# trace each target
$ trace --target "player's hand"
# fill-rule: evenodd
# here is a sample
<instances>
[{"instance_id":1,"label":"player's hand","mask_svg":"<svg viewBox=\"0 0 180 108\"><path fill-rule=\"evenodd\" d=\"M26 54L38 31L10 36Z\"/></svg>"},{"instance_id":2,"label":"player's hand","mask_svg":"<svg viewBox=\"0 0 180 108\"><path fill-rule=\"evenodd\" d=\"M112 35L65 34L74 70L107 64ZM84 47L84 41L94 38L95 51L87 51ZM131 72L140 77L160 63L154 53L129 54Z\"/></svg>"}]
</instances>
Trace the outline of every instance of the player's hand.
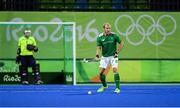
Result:
<instances>
[{"instance_id":1,"label":"player's hand","mask_svg":"<svg viewBox=\"0 0 180 108\"><path fill-rule=\"evenodd\" d=\"M117 58L118 57L118 53L116 51L114 57L115 58Z\"/></svg>"},{"instance_id":2,"label":"player's hand","mask_svg":"<svg viewBox=\"0 0 180 108\"><path fill-rule=\"evenodd\" d=\"M16 55L16 64L20 64L20 63L21 58L19 54L17 57Z\"/></svg>"},{"instance_id":3,"label":"player's hand","mask_svg":"<svg viewBox=\"0 0 180 108\"><path fill-rule=\"evenodd\" d=\"M98 54L97 56L96 54L95 61L99 61L100 58Z\"/></svg>"},{"instance_id":4,"label":"player's hand","mask_svg":"<svg viewBox=\"0 0 180 108\"><path fill-rule=\"evenodd\" d=\"M34 52L37 52L38 51L38 47L36 45L34 48Z\"/></svg>"}]
</instances>

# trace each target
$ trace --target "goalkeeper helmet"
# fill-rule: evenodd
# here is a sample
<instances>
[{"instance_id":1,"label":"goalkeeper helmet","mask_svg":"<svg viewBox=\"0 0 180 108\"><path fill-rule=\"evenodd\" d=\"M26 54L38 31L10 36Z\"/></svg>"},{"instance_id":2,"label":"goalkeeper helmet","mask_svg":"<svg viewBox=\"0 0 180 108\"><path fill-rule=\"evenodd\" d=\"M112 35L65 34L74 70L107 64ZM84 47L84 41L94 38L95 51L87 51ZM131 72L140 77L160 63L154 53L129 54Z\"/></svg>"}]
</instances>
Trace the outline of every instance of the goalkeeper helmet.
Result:
<instances>
[{"instance_id":1,"label":"goalkeeper helmet","mask_svg":"<svg viewBox=\"0 0 180 108\"><path fill-rule=\"evenodd\" d=\"M27 29L24 31L24 35L26 36L30 36L31 32L31 30Z\"/></svg>"}]
</instances>

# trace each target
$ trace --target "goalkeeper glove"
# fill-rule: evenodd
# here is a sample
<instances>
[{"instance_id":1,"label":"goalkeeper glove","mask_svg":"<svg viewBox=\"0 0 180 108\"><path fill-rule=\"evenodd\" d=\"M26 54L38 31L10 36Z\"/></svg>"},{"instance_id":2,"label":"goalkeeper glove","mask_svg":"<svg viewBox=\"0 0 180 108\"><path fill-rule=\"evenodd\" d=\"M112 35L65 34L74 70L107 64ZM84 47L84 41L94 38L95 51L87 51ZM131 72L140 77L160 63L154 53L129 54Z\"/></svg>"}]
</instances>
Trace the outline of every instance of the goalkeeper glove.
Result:
<instances>
[{"instance_id":1,"label":"goalkeeper glove","mask_svg":"<svg viewBox=\"0 0 180 108\"><path fill-rule=\"evenodd\" d=\"M38 47L35 46L34 48L34 52L37 52L38 51Z\"/></svg>"},{"instance_id":2,"label":"goalkeeper glove","mask_svg":"<svg viewBox=\"0 0 180 108\"><path fill-rule=\"evenodd\" d=\"M28 44L27 47L28 50L31 51L37 52L38 51L38 47L30 44Z\"/></svg>"},{"instance_id":3,"label":"goalkeeper glove","mask_svg":"<svg viewBox=\"0 0 180 108\"><path fill-rule=\"evenodd\" d=\"M32 51L34 50L35 46L30 44L27 45L27 50Z\"/></svg>"}]
</instances>

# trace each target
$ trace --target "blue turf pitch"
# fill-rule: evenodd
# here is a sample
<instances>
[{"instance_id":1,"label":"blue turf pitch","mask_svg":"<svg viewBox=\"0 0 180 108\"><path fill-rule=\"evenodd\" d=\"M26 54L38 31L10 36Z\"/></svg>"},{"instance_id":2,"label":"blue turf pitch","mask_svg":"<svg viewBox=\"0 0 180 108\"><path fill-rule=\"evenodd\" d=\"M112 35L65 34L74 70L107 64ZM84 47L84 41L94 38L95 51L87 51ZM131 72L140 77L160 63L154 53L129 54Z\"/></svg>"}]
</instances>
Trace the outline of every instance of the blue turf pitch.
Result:
<instances>
[{"instance_id":1,"label":"blue turf pitch","mask_svg":"<svg viewBox=\"0 0 180 108\"><path fill-rule=\"evenodd\" d=\"M179 106L180 108L180 85L121 85L121 92L122 93L118 94L113 93L114 87L113 85L109 86L109 87L105 92L101 93L97 93L96 90L98 89L99 85L79 85L75 86L69 85L1 85L0 88L0 107L35 107L175 107ZM87 92L92 90L92 94L90 96Z\"/></svg>"}]
</instances>

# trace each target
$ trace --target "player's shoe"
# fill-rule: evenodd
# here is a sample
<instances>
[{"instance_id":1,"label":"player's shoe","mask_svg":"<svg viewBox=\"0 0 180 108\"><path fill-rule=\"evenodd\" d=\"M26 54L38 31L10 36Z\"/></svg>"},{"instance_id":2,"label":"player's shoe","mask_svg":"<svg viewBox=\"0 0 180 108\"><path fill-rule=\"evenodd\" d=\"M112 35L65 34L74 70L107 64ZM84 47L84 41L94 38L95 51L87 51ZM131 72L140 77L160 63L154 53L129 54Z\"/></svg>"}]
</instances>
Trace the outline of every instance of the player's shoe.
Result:
<instances>
[{"instance_id":1,"label":"player's shoe","mask_svg":"<svg viewBox=\"0 0 180 108\"><path fill-rule=\"evenodd\" d=\"M108 88L108 86L105 87L103 86L101 87L96 91L98 92L102 92Z\"/></svg>"},{"instance_id":2,"label":"player's shoe","mask_svg":"<svg viewBox=\"0 0 180 108\"><path fill-rule=\"evenodd\" d=\"M22 84L27 85L30 83L27 81L22 81Z\"/></svg>"},{"instance_id":3,"label":"player's shoe","mask_svg":"<svg viewBox=\"0 0 180 108\"><path fill-rule=\"evenodd\" d=\"M37 85L42 84L44 83L44 82L40 80L39 80L35 82L37 83L35 84L39 84Z\"/></svg>"},{"instance_id":4,"label":"player's shoe","mask_svg":"<svg viewBox=\"0 0 180 108\"><path fill-rule=\"evenodd\" d=\"M114 91L114 93L120 93L120 89L118 88L117 87Z\"/></svg>"}]
</instances>

